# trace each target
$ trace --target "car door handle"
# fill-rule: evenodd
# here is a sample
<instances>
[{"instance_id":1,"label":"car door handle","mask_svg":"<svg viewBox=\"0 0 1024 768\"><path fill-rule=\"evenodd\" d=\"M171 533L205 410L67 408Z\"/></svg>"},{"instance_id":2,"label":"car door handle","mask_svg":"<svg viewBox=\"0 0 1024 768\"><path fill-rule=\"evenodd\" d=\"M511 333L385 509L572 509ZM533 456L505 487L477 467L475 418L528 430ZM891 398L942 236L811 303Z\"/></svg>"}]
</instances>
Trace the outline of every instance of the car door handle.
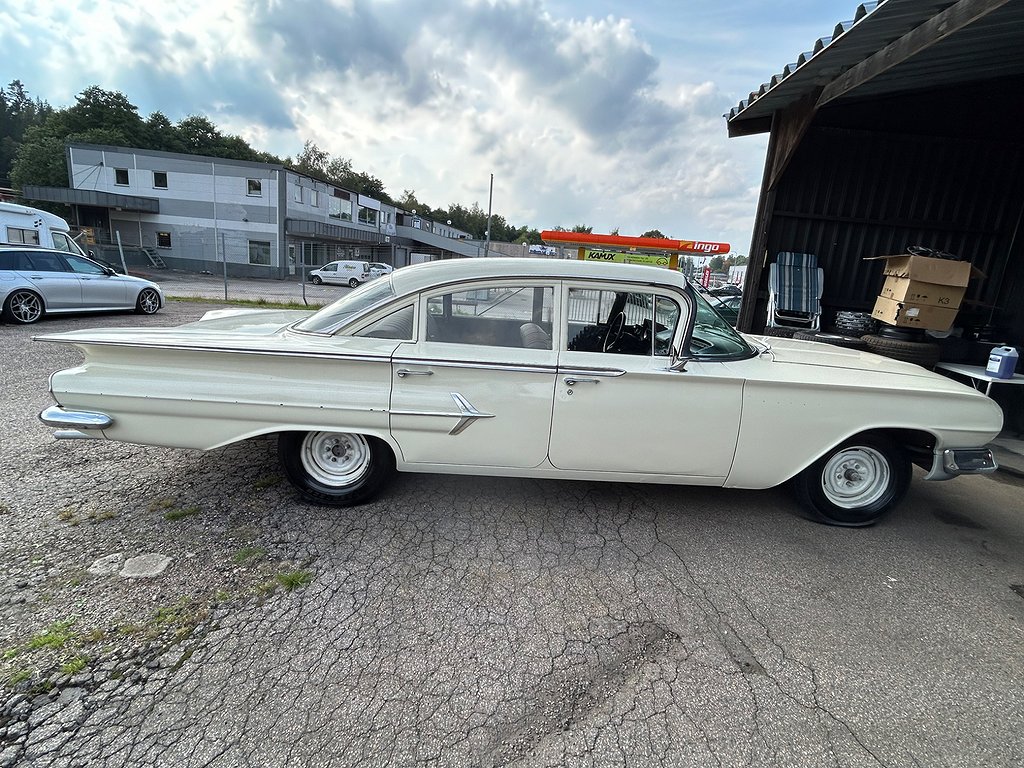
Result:
<instances>
[{"instance_id":1,"label":"car door handle","mask_svg":"<svg viewBox=\"0 0 1024 768\"><path fill-rule=\"evenodd\" d=\"M400 378L403 378L407 376L428 376L433 375L433 371L427 370L412 370L401 368L396 371L396 375Z\"/></svg>"},{"instance_id":2,"label":"car door handle","mask_svg":"<svg viewBox=\"0 0 1024 768\"><path fill-rule=\"evenodd\" d=\"M574 386L580 383L593 383L595 384L600 383L600 379L595 377L574 377L570 376L564 378L564 383L569 386Z\"/></svg>"}]
</instances>

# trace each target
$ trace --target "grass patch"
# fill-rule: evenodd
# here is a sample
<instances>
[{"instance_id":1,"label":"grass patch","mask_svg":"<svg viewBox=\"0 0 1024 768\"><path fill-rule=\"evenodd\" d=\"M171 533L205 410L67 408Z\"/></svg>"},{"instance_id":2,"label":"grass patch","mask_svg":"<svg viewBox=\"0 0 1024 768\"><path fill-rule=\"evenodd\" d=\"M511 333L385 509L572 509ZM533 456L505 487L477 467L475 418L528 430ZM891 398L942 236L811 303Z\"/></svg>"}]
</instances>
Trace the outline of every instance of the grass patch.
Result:
<instances>
[{"instance_id":1,"label":"grass patch","mask_svg":"<svg viewBox=\"0 0 1024 768\"><path fill-rule=\"evenodd\" d=\"M199 506L193 506L189 507L176 509L169 509L163 513L164 520L175 521L200 514L201 510Z\"/></svg>"},{"instance_id":2,"label":"grass patch","mask_svg":"<svg viewBox=\"0 0 1024 768\"><path fill-rule=\"evenodd\" d=\"M244 546L238 550L232 555L231 559L235 564L242 565L258 559L262 559L266 554L266 550L259 547Z\"/></svg>"},{"instance_id":3,"label":"grass patch","mask_svg":"<svg viewBox=\"0 0 1024 768\"><path fill-rule=\"evenodd\" d=\"M318 309L326 304L314 303L304 304L300 302L290 302L270 301L264 298L254 299L230 299L226 300L219 298L183 296L167 296L167 300L189 303L215 303L235 306L257 308L312 310Z\"/></svg>"},{"instance_id":4,"label":"grass patch","mask_svg":"<svg viewBox=\"0 0 1024 768\"><path fill-rule=\"evenodd\" d=\"M12 510L7 504L0 503L0 515L6 515L11 514Z\"/></svg>"},{"instance_id":5,"label":"grass patch","mask_svg":"<svg viewBox=\"0 0 1024 768\"><path fill-rule=\"evenodd\" d=\"M12 686L12 687L31 678L32 674L31 670L24 668L14 672L8 679L8 685Z\"/></svg>"},{"instance_id":6,"label":"grass patch","mask_svg":"<svg viewBox=\"0 0 1024 768\"><path fill-rule=\"evenodd\" d=\"M26 644L25 649L30 651L44 648L55 649L63 648L77 638L71 628L75 622L74 618L55 622L43 632L35 636Z\"/></svg>"},{"instance_id":7,"label":"grass patch","mask_svg":"<svg viewBox=\"0 0 1024 768\"><path fill-rule=\"evenodd\" d=\"M150 503L148 507L148 511L153 513L162 511L173 508L176 503L175 499L168 497L157 499Z\"/></svg>"},{"instance_id":8,"label":"grass patch","mask_svg":"<svg viewBox=\"0 0 1024 768\"><path fill-rule=\"evenodd\" d=\"M88 660L82 656L76 656L76 657L61 665L60 672L65 675L71 676L78 673L88 665Z\"/></svg>"},{"instance_id":9,"label":"grass patch","mask_svg":"<svg viewBox=\"0 0 1024 768\"><path fill-rule=\"evenodd\" d=\"M301 570L294 570L292 571L282 571L275 574L275 578L278 584L289 593L294 590L307 585L312 581L312 575L310 572Z\"/></svg>"}]
</instances>

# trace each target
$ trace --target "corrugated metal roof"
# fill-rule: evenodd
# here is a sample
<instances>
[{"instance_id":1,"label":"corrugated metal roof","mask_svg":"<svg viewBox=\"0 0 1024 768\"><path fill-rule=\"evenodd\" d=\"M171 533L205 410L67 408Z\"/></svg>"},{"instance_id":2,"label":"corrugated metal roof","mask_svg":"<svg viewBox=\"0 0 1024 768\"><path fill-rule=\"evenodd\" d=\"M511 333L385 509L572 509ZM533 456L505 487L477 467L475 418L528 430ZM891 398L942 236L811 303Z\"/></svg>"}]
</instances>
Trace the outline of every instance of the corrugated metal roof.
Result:
<instances>
[{"instance_id":1,"label":"corrugated metal roof","mask_svg":"<svg viewBox=\"0 0 1024 768\"><path fill-rule=\"evenodd\" d=\"M956 3L949 0L879 0L857 6L852 20L838 23L832 34L818 39L812 47L754 91L726 115L731 131L743 124L761 120L765 125L740 129L737 133L768 131L767 118L831 82L837 77ZM1024 0L1011 1L857 87L837 101L1024 73Z\"/></svg>"}]
</instances>

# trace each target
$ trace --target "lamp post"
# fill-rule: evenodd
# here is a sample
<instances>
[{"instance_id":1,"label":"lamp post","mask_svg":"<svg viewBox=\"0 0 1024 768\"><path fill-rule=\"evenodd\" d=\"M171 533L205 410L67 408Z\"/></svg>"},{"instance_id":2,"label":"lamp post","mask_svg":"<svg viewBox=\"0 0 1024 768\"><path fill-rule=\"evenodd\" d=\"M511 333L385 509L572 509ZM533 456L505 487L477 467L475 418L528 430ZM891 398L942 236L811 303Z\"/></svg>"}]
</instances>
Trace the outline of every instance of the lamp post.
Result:
<instances>
[{"instance_id":1,"label":"lamp post","mask_svg":"<svg viewBox=\"0 0 1024 768\"><path fill-rule=\"evenodd\" d=\"M491 238L491 219L492 211L493 189L493 182L494 174L491 172L490 177L489 196L485 246L485 250L484 257L486 258L489 253L489 246Z\"/></svg>"}]
</instances>

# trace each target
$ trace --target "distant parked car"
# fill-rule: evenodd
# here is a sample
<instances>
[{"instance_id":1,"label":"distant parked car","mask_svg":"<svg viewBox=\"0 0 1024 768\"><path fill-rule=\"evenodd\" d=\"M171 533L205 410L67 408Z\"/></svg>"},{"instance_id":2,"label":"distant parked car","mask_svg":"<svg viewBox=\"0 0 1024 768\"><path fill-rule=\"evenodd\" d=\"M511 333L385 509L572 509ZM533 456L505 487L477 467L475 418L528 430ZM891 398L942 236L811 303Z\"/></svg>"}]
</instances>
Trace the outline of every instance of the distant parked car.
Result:
<instances>
[{"instance_id":1,"label":"distant parked car","mask_svg":"<svg viewBox=\"0 0 1024 768\"><path fill-rule=\"evenodd\" d=\"M371 272L369 263L364 261L339 260L329 263L318 269L313 270L309 273L310 279L314 284L340 284L347 285L353 288L369 280L374 276Z\"/></svg>"},{"instance_id":2,"label":"distant parked car","mask_svg":"<svg viewBox=\"0 0 1024 768\"><path fill-rule=\"evenodd\" d=\"M133 310L141 314L153 314L164 306L164 296L156 283L136 277L117 274L113 269L83 256L54 249L8 246L0 248L0 303L3 315L10 322L26 324L35 322L46 314L119 310Z\"/></svg>"},{"instance_id":3,"label":"distant parked car","mask_svg":"<svg viewBox=\"0 0 1024 768\"><path fill-rule=\"evenodd\" d=\"M914 364L821 343L744 335L731 328L677 272L645 266L568 260L488 258L447 260L405 267L366 284L317 312L230 309L212 311L199 321L178 328L81 330L41 337L78 347L85 359L49 378L56 403L40 415L62 437L84 437L207 450L275 432L284 473L307 500L341 506L369 501L398 470L588 481L648 482L753 489L791 482L809 514L819 521L851 526L870 525L898 503L911 481L911 462L926 468L928 481L996 470L987 444L1002 428L1002 412L995 402L973 389Z\"/></svg>"},{"instance_id":4,"label":"distant parked car","mask_svg":"<svg viewBox=\"0 0 1024 768\"><path fill-rule=\"evenodd\" d=\"M394 271L394 267L383 263L370 263L369 266L371 274L375 277L377 277L389 274Z\"/></svg>"}]
</instances>

